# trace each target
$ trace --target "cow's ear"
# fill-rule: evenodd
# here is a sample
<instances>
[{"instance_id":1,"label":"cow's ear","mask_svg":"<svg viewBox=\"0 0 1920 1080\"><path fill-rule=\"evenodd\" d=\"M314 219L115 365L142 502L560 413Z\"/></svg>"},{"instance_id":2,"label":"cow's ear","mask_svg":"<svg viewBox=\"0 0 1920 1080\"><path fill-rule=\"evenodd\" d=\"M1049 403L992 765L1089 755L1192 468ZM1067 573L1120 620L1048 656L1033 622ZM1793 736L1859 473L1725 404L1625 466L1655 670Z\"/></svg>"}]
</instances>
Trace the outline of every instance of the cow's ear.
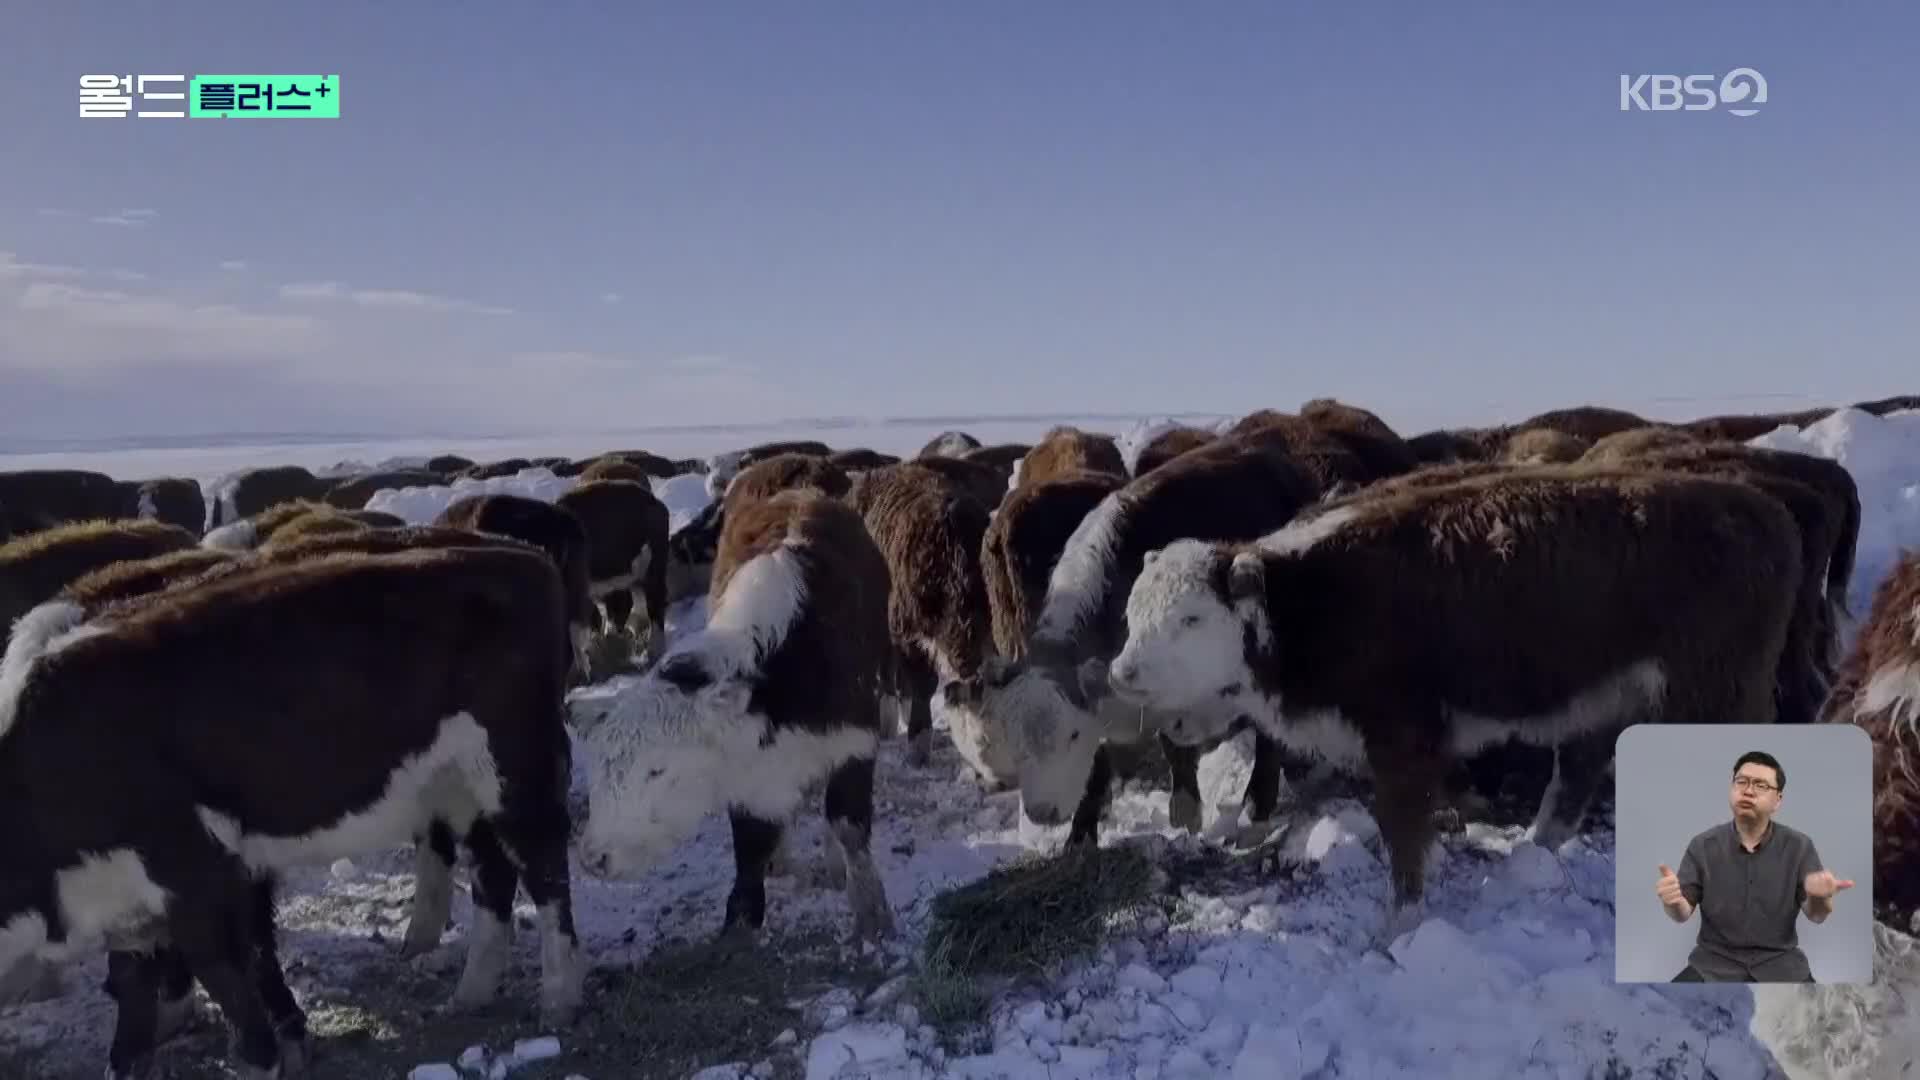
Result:
<instances>
[{"instance_id":1,"label":"cow's ear","mask_svg":"<svg viewBox=\"0 0 1920 1080\"><path fill-rule=\"evenodd\" d=\"M1263 598L1265 591L1265 567L1259 553L1245 550L1234 557L1229 569L1228 580L1229 602L1234 605Z\"/></svg>"}]
</instances>

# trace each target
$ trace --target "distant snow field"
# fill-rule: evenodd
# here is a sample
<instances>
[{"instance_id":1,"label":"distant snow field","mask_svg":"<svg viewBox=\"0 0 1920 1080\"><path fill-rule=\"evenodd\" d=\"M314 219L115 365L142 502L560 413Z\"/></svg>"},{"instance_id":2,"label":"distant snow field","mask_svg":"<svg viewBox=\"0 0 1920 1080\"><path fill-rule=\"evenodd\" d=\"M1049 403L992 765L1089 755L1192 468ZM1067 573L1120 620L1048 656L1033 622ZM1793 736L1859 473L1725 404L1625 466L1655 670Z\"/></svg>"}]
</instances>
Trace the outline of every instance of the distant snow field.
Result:
<instances>
[{"instance_id":1,"label":"distant snow field","mask_svg":"<svg viewBox=\"0 0 1920 1080\"><path fill-rule=\"evenodd\" d=\"M1556 857L1519 839L1519 831L1475 827L1435 844L1425 923L1382 953L1369 943L1391 893L1377 832L1363 805L1327 805L1306 838L1307 867L1215 894L1190 886L1175 916L1128 932L1045 988L1015 990L994 1003L988 1042L962 1054L941 1046L910 1003L833 1009L831 1019L747 1060L710 1062L701 1080L765 1075L768 1060L810 1080L990 1080L1291 1080L1347 1078L1828 1077L1864 1080L1919 1075L1920 957L1911 938L1879 928L1872 987L1751 987L1614 984L1614 837L1597 830ZM1038 829L1020 818L1017 793L986 794L964 777L957 753L942 739L930 767L909 768L897 738L881 750L873 850L902 927L887 951L897 964L917 950L931 897L1030 849L1057 847L1066 829ZM297 992L402 964L391 951L411 893L411 853L400 851L292 875L283 891L283 949ZM662 939L715 932L734 871L728 822L718 815L646 877L619 885L575 875L575 916L588 953L602 966L633 964ZM1780 429L1753 442L1840 460L1859 482L1864 516L1850 602L1857 619L1902 548L1920 546L1920 413L1842 412L1804 430ZM112 1024L112 1006L99 989L105 961L92 956L68 972L64 997L0 1013L0 1046L39 1052L50 1066L98 1068ZM1116 794L1102 842L1146 844L1164 855L1210 843L1169 827L1166 792L1131 788ZM369 505L420 523L471 490L504 490L552 500L572 482L535 469L500 481L380 492ZM769 880L768 927L772 940L801 926L847 927L845 898L803 874ZM1250 741L1244 736L1205 757L1201 777L1210 826L1246 783ZM709 498L699 476L655 484L679 527ZM805 806L794 828L794 851L813 858L824 830L816 808ZM488 1075L485 1058L420 1062L422 1078ZM827 442L912 453L933 431L900 433L890 448L822 432ZM1119 433L1128 459L1170 421L1154 418ZM588 709L621 693L625 679L575 691L573 708ZM673 610L668 633L686 634L704 622L703 600ZM457 970L462 933L450 931L437 955L445 970ZM515 958L524 971L538 964L534 935L521 933ZM573 1073L563 1030L550 1074ZM556 1046L523 1047L525 1060L550 1057ZM454 917L463 929L471 912L463 890ZM1032 440L1032 426L997 438Z\"/></svg>"}]
</instances>

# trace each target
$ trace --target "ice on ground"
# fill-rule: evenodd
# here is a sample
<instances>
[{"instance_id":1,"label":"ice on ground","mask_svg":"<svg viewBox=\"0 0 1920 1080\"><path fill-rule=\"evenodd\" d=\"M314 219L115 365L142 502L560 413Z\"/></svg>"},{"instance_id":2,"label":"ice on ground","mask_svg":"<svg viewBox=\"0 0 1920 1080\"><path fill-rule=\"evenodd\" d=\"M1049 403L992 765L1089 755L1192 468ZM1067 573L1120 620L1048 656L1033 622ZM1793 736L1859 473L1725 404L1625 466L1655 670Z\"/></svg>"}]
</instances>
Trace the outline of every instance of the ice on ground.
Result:
<instances>
[{"instance_id":1,"label":"ice on ground","mask_svg":"<svg viewBox=\"0 0 1920 1080\"><path fill-rule=\"evenodd\" d=\"M576 485L577 477L558 477L548 468L534 467L519 471L515 475L481 479L461 477L446 485L428 485L378 490L368 500L365 509L389 513L401 518L409 525L429 525L456 501L470 496L499 494L521 496L552 503Z\"/></svg>"}]
</instances>

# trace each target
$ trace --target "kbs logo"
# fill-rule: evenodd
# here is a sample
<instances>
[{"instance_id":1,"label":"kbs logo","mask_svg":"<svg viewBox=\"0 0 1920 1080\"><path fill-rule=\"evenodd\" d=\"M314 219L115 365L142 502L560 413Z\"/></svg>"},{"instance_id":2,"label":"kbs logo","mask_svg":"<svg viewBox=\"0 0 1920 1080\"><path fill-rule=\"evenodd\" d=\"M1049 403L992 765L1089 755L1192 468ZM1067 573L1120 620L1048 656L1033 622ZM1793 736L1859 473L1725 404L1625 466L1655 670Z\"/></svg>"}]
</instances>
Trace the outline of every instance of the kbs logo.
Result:
<instances>
[{"instance_id":1,"label":"kbs logo","mask_svg":"<svg viewBox=\"0 0 1920 1080\"><path fill-rule=\"evenodd\" d=\"M1723 107L1734 116L1752 116L1758 112L1757 106L1767 102L1768 90L1766 79L1755 69L1741 66L1721 76L1702 74L1682 76L1674 75L1620 75L1620 111L1705 111Z\"/></svg>"}]
</instances>

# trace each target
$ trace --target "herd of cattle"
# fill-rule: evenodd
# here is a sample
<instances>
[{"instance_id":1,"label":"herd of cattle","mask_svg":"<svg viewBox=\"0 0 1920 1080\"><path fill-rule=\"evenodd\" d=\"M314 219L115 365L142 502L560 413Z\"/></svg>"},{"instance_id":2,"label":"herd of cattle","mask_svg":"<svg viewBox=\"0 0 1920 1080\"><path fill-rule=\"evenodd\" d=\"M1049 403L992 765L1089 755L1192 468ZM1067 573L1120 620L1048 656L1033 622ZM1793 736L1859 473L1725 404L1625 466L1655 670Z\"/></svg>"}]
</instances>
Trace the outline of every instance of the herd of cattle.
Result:
<instances>
[{"instance_id":1,"label":"herd of cattle","mask_svg":"<svg viewBox=\"0 0 1920 1080\"><path fill-rule=\"evenodd\" d=\"M876 749L900 711L911 763L927 762L938 706L960 755L987 786L1018 789L1026 816L1091 844L1128 748L1156 743L1169 765L1173 825L1200 829L1199 756L1246 730L1255 745L1242 842L1272 835L1285 776L1296 816L1339 784L1367 786L1393 873L1392 935L1420 918L1424 858L1444 814L1473 814L1514 774L1549 778L1528 837L1551 850L1572 837L1610 774L1615 736L1634 722L1844 722L1875 739L1876 902L1883 912L1920 909L1920 788L1905 749L1920 733L1920 553L1902 559L1842 656L1861 500L1846 468L1820 457L1752 448L1744 440L1830 411L1664 423L1597 406L1566 409L1502 427L1401 436L1365 409L1319 398L1290 413L1262 410L1220 429L1168 428L1127 459L1112 436L1060 426L1033 445L987 445L949 431L910 459L793 441L690 462L622 450L582 461L433 459L419 469L325 478L293 466L254 469L207 499L192 480L125 481L79 471L0 473L0 821L0 975L104 943L117 1018L108 1075L140 1076L199 981L230 1022L243 1075L291 1075L304 1059L306 1018L285 984L275 944L275 876L289 869L414 843L417 885L403 955L434 949L448 923L458 848L468 851L474 912L455 1007L493 1000L507 970L519 887L537 908L542 1016L561 1026L582 1008L585 966L571 912L570 865L609 879L642 872L715 810L730 815L737 870L723 925L763 925L766 876L806 791L823 788L830 872L846 890L857 935L886 934L893 912L870 853ZM539 465L579 481L554 502L503 493L465 496L425 527L365 508L377 490L506 475ZM629 644L647 673L600 714L569 716L567 689L591 677L595 641ZM703 472L714 502L672 536L654 480ZM667 605L705 594L708 624L667 646ZM569 800L576 746L588 781L584 809ZM1920 406L1903 397L1853 406L1877 414Z\"/></svg>"}]
</instances>

